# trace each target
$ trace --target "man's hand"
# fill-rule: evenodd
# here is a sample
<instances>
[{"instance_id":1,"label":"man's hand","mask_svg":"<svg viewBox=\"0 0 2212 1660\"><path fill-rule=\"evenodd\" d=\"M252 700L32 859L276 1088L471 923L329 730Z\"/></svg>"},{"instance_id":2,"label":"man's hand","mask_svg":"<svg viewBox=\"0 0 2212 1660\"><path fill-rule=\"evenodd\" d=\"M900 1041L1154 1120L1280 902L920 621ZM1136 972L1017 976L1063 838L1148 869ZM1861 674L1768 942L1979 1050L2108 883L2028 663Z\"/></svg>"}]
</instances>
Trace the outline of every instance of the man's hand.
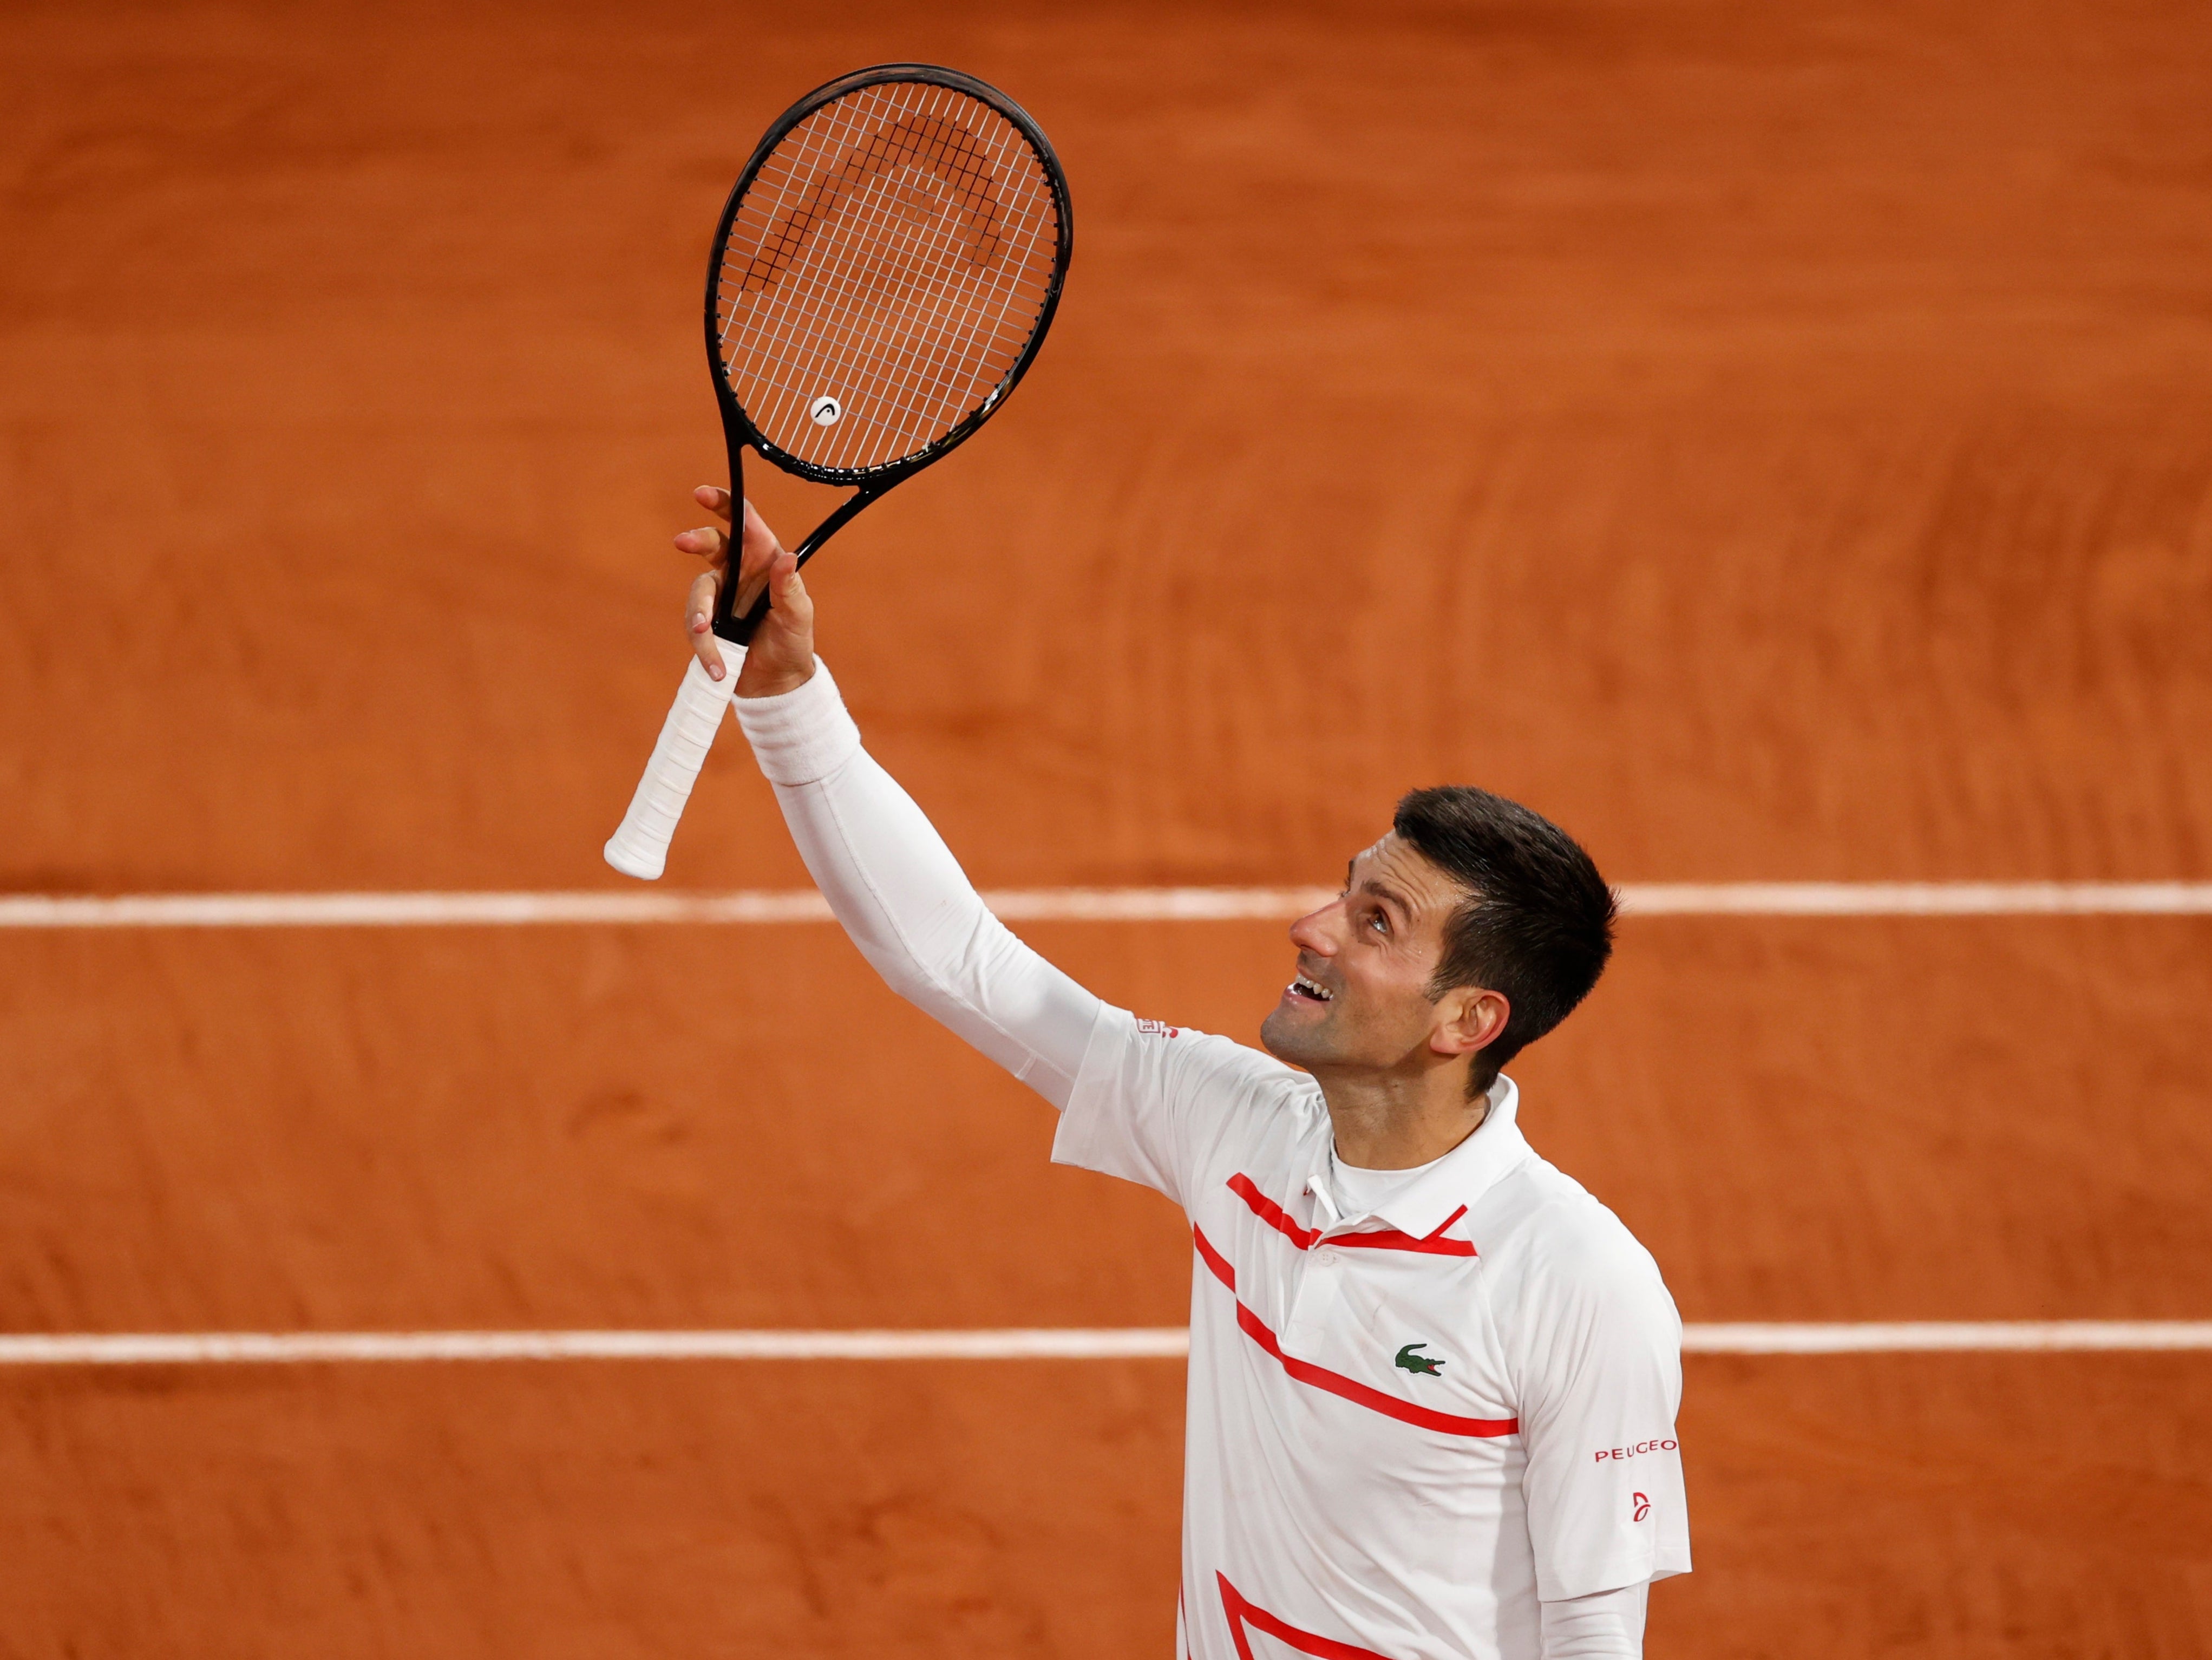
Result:
<instances>
[{"instance_id":1,"label":"man's hand","mask_svg":"<svg viewBox=\"0 0 2212 1660\"><path fill-rule=\"evenodd\" d=\"M734 692L738 697L763 697L790 691L811 679L814 670L813 610L793 554L784 550L749 502L744 503L737 577L739 585L732 614L744 615L766 583L772 591L771 608L750 642ZM727 672L711 623L717 591L729 577L730 538L726 529L711 526L678 534L674 540L678 550L704 557L709 567L691 585L687 609L687 631L693 649L714 679L721 680ZM726 489L702 486L694 497L727 526L731 521L732 498Z\"/></svg>"}]
</instances>

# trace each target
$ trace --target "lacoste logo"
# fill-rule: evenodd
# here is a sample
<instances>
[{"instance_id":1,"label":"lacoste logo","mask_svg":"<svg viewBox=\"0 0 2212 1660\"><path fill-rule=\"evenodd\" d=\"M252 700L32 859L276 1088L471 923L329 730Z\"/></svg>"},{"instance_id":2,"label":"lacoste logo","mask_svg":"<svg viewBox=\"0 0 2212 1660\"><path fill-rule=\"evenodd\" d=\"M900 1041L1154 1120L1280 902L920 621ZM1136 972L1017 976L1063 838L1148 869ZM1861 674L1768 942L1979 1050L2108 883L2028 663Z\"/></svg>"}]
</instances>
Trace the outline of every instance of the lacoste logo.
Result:
<instances>
[{"instance_id":1,"label":"lacoste logo","mask_svg":"<svg viewBox=\"0 0 2212 1660\"><path fill-rule=\"evenodd\" d=\"M1406 1344L1397 1353L1395 1359L1396 1366L1420 1375L1440 1376L1441 1368L1445 1362L1440 1359L1425 1356L1416 1352L1426 1347L1425 1342Z\"/></svg>"},{"instance_id":2,"label":"lacoste logo","mask_svg":"<svg viewBox=\"0 0 2212 1660\"><path fill-rule=\"evenodd\" d=\"M1645 1520L1650 1510L1650 1502L1644 1493L1638 1492L1632 1493L1633 1509L1632 1522L1640 1523Z\"/></svg>"}]
</instances>

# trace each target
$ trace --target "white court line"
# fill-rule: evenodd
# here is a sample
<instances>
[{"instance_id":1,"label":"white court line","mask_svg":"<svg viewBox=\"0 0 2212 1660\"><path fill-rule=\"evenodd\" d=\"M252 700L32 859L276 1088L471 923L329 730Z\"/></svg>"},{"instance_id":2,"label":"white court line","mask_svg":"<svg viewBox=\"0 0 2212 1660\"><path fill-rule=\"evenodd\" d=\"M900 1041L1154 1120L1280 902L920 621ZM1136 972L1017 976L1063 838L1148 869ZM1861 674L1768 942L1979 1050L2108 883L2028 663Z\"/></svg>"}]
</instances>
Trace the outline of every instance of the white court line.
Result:
<instances>
[{"instance_id":1,"label":"white court line","mask_svg":"<svg viewBox=\"0 0 2212 1660\"><path fill-rule=\"evenodd\" d=\"M636 1359L836 1359L854 1360L1075 1359L1181 1357L1188 1351L1184 1328L908 1330L613 1330L254 1334L251 1333L0 1335L0 1365L274 1364L304 1362Z\"/></svg>"},{"instance_id":2,"label":"white court line","mask_svg":"<svg viewBox=\"0 0 2212 1660\"><path fill-rule=\"evenodd\" d=\"M812 891L611 891L151 894L109 897L0 895L0 927L23 929L814 923L832 920L825 902ZM2212 915L2212 881L2144 883L1820 883L1626 884L1620 890L1626 915L1964 916L1971 915ZM1291 919L1328 900L1332 891L1317 888L1158 887L1000 890L982 895L995 914L1010 921L1187 921Z\"/></svg>"},{"instance_id":3,"label":"white court line","mask_svg":"<svg viewBox=\"0 0 2212 1660\"><path fill-rule=\"evenodd\" d=\"M0 1365L85 1365L552 1360L850 1360L1181 1358L1188 1352L1184 1328L932 1330L616 1330L246 1334L0 1335ZM1710 1324L1686 1326L1683 1347L1689 1353L1784 1354L2212 1350L2212 1322L2053 1322Z\"/></svg>"},{"instance_id":4,"label":"white court line","mask_svg":"<svg viewBox=\"0 0 2212 1660\"><path fill-rule=\"evenodd\" d=\"M1770 1323L1716 1323L1685 1325L1683 1351L1692 1353L1783 1354L1926 1352L2160 1351L2212 1349L2212 1321L2049 1321L2033 1322Z\"/></svg>"},{"instance_id":5,"label":"white court line","mask_svg":"<svg viewBox=\"0 0 2212 1660\"><path fill-rule=\"evenodd\" d=\"M1723 915L1905 916L2056 915L2212 915L2212 882L2102 883L1779 883L1624 885L1620 890L1625 915Z\"/></svg>"}]
</instances>

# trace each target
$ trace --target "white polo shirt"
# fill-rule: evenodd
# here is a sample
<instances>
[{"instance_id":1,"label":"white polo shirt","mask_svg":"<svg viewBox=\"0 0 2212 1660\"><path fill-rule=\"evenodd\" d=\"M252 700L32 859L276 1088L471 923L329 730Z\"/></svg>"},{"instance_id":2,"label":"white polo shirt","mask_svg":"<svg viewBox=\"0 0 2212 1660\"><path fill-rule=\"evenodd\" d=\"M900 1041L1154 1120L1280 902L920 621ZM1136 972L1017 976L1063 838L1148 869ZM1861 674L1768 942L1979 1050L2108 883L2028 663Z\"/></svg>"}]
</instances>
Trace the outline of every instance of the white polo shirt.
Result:
<instances>
[{"instance_id":1,"label":"white polo shirt","mask_svg":"<svg viewBox=\"0 0 2212 1660\"><path fill-rule=\"evenodd\" d=\"M1313 1079L1255 1050L1115 1009L1040 958L993 916L920 809L866 753L825 666L793 691L736 705L807 866L851 939L891 986L1064 1110L1054 1157L1153 1186L1183 1207L1194 1243L1181 1660L1523 1660L1540 1652L1539 1603L1588 1596L1689 1569L1675 1419L1680 1326L1654 1262L1609 1211L1529 1150L1515 1125L1515 1088L1500 1079L1484 1125L1443 1159L1395 1182L1371 1173L1359 1190L1382 1195L1374 1213L1341 1214L1328 1116Z\"/></svg>"},{"instance_id":2,"label":"white polo shirt","mask_svg":"<svg viewBox=\"0 0 2212 1660\"><path fill-rule=\"evenodd\" d=\"M1339 1215L1331 1128L1318 1086L1309 1076L1233 1042L1109 1010L1097 1019L1059 1129L1054 1158L1152 1186L1181 1205L1193 1225L1194 1274L1179 1655L1192 1660L1460 1660L1536 1655L1540 1602L1584 1596L1689 1570L1687 1525L1674 1420L1680 1397L1680 1320L1654 1261L1609 1210L1532 1151L1516 1126L1516 1089L1501 1077L1482 1127L1370 1213Z\"/></svg>"}]
</instances>

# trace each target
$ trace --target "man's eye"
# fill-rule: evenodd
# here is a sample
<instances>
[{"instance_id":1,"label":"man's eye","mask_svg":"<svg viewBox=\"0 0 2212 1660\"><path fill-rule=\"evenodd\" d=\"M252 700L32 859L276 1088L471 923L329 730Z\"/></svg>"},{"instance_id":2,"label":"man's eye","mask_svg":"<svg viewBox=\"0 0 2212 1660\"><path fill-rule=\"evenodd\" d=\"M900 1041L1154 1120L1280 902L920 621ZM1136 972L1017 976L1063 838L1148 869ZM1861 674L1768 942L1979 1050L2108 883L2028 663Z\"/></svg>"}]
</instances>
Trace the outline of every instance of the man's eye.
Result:
<instances>
[{"instance_id":1,"label":"man's eye","mask_svg":"<svg viewBox=\"0 0 2212 1660\"><path fill-rule=\"evenodd\" d=\"M1380 933L1388 933L1389 928L1387 915L1378 909L1371 914L1368 924Z\"/></svg>"}]
</instances>

